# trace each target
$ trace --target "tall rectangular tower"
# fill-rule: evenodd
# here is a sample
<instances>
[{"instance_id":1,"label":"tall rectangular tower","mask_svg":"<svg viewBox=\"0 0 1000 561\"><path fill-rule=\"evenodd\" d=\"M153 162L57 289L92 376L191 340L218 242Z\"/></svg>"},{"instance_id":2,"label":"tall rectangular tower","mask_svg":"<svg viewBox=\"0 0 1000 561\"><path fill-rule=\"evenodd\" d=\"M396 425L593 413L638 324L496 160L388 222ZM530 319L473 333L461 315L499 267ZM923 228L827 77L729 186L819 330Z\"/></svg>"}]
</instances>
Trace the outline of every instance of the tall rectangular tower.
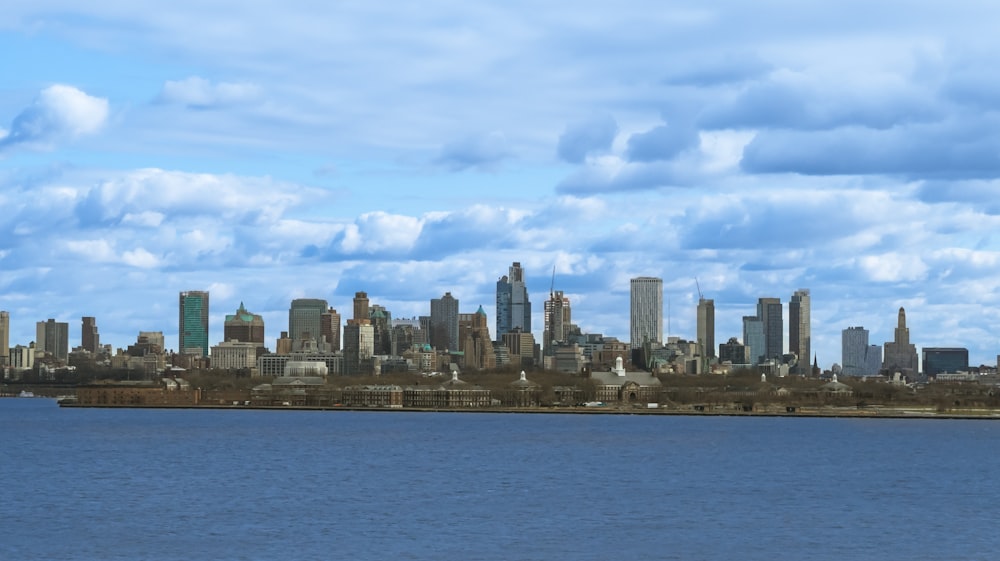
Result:
<instances>
[{"instance_id":1,"label":"tall rectangular tower","mask_svg":"<svg viewBox=\"0 0 1000 561\"><path fill-rule=\"evenodd\" d=\"M53 318L46 321L36 323L36 353L41 351L61 361L65 362L68 358L68 353L69 349L68 340L69 324L66 322L56 322Z\"/></svg>"},{"instance_id":2,"label":"tall rectangular tower","mask_svg":"<svg viewBox=\"0 0 1000 561\"><path fill-rule=\"evenodd\" d=\"M93 354L98 354L100 346L98 329L96 323L96 318L88 316L82 317L81 336L81 346L87 351Z\"/></svg>"},{"instance_id":3,"label":"tall rectangular tower","mask_svg":"<svg viewBox=\"0 0 1000 561\"><path fill-rule=\"evenodd\" d=\"M811 354L811 323L810 316L811 312L810 291L806 289L800 289L793 293L789 305L789 351L796 354L798 359L794 373L801 375L809 374L811 370L812 359Z\"/></svg>"},{"instance_id":4,"label":"tall rectangular tower","mask_svg":"<svg viewBox=\"0 0 1000 561\"><path fill-rule=\"evenodd\" d=\"M653 277L637 277L630 280L630 319L631 349L640 348L644 342L649 341L662 344L663 340L663 312L662 279Z\"/></svg>"},{"instance_id":5,"label":"tall rectangular tower","mask_svg":"<svg viewBox=\"0 0 1000 561\"><path fill-rule=\"evenodd\" d=\"M763 322L758 316L743 316L743 343L748 349L748 353L750 364L758 364L764 356L765 350L765 331Z\"/></svg>"},{"instance_id":6,"label":"tall rectangular tower","mask_svg":"<svg viewBox=\"0 0 1000 561\"><path fill-rule=\"evenodd\" d=\"M10 329L10 317L8 311L0 311L0 366L7 365L9 362L10 347L9 349Z\"/></svg>"},{"instance_id":7,"label":"tall rectangular tower","mask_svg":"<svg viewBox=\"0 0 1000 561\"><path fill-rule=\"evenodd\" d=\"M209 350L209 291L185 291L179 293L179 344L178 353L189 353L196 349L203 357L208 356Z\"/></svg>"},{"instance_id":8,"label":"tall rectangular tower","mask_svg":"<svg viewBox=\"0 0 1000 561\"><path fill-rule=\"evenodd\" d=\"M715 317L714 300L711 299L699 298L697 313L697 342L701 347L701 352L703 357L708 358L715 356Z\"/></svg>"},{"instance_id":9,"label":"tall rectangular tower","mask_svg":"<svg viewBox=\"0 0 1000 561\"><path fill-rule=\"evenodd\" d=\"M784 353L782 304L779 298L759 298L756 316L763 322L764 336L764 351L763 356L764 360L776 359L780 360Z\"/></svg>"},{"instance_id":10,"label":"tall rectangular tower","mask_svg":"<svg viewBox=\"0 0 1000 561\"><path fill-rule=\"evenodd\" d=\"M866 356L869 350L869 331L861 326L855 326L842 330L842 355L841 359L842 373L848 376L863 376L870 375L873 373L867 371L866 364L867 366Z\"/></svg>"},{"instance_id":11,"label":"tall rectangular tower","mask_svg":"<svg viewBox=\"0 0 1000 561\"><path fill-rule=\"evenodd\" d=\"M569 298L565 296L563 291L553 291L550 295L550 299L544 303L544 324L543 351L546 356L554 356L555 347L556 343L565 341L572 323L571 304Z\"/></svg>"},{"instance_id":12,"label":"tall rectangular tower","mask_svg":"<svg viewBox=\"0 0 1000 561\"><path fill-rule=\"evenodd\" d=\"M459 347L459 301L452 296L449 291L441 298L431 300L430 331L431 345L438 350L450 350L457 351Z\"/></svg>"},{"instance_id":13,"label":"tall rectangular tower","mask_svg":"<svg viewBox=\"0 0 1000 561\"><path fill-rule=\"evenodd\" d=\"M353 318L355 321L362 320L370 320L370 311L369 309L370 301L366 292L362 291L357 291L353 299Z\"/></svg>"},{"instance_id":14,"label":"tall rectangular tower","mask_svg":"<svg viewBox=\"0 0 1000 561\"><path fill-rule=\"evenodd\" d=\"M332 307L321 315L321 328L322 336L325 337L331 351L334 352L341 350L341 315Z\"/></svg>"}]
</instances>

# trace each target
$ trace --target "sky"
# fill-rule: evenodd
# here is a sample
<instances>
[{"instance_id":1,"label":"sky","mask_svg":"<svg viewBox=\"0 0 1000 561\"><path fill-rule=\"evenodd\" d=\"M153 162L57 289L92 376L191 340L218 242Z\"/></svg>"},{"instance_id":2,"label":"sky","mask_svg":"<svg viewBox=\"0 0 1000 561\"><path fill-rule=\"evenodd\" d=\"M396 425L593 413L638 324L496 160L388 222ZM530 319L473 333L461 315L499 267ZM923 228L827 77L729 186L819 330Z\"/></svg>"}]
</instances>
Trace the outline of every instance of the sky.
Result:
<instances>
[{"instance_id":1,"label":"sky","mask_svg":"<svg viewBox=\"0 0 1000 561\"><path fill-rule=\"evenodd\" d=\"M325 298L346 317L359 289L398 318L429 314L429 301L451 291L465 313L483 306L494 325L495 282L515 260L523 264L540 340L543 303L552 287L570 297L574 320L583 330L628 339L630 277L657 276L664 280L666 334L694 339L698 291L716 301L716 344L742 335L742 315L753 315L758 297L789 298L800 287L812 291L812 351L823 368L841 361L841 330L855 325L868 328L873 345L891 341L899 307L905 307L912 341L919 347L967 346L972 364L995 364L1000 347L1000 76L996 65L998 5L977 1L804 3L791 1L425 2L415 5L362 2L103 1L11 0L0 13L0 306L11 313L11 345L31 342L37 320L69 321L71 347L80 343L80 317L96 316L102 342L125 348L142 331L163 331L169 347L176 348L178 292L211 291L210 340L221 341L223 319L242 303L265 318L269 346L286 326L292 298Z\"/></svg>"}]
</instances>

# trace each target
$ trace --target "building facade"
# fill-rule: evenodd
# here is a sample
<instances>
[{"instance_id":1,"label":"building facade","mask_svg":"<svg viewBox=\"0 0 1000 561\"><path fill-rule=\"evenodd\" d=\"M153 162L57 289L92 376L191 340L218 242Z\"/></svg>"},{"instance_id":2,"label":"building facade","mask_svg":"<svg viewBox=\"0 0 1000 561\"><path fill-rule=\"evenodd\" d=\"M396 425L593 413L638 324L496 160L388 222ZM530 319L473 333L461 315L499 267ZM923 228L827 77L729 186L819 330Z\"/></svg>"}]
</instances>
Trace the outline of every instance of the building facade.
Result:
<instances>
[{"instance_id":1,"label":"building facade","mask_svg":"<svg viewBox=\"0 0 1000 561\"><path fill-rule=\"evenodd\" d=\"M792 373L802 375L811 374L811 312L810 291L806 289L800 289L793 293L789 303L789 351L797 356L798 360Z\"/></svg>"},{"instance_id":2,"label":"building facade","mask_svg":"<svg viewBox=\"0 0 1000 561\"><path fill-rule=\"evenodd\" d=\"M329 308L327 301L323 299L304 298L292 300L289 311L289 336L292 340L292 347L294 351L302 347L303 343L311 339L316 342L318 347L322 348L322 316Z\"/></svg>"},{"instance_id":3,"label":"building facade","mask_svg":"<svg viewBox=\"0 0 1000 561\"><path fill-rule=\"evenodd\" d=\"M531 307L526 286L524 280L524 271L519 262L514 262L509 269L509 274L500 278L497 282L496 289L496 334L498 342L503 334L519 328L522 332L531 332Z\"/></svg>"},{"instance_id":4,"label":"building facade","mask_svg":"<svg viewBox=\"0 0 1000 561\"><path fill-rule=\"evenodd\" d=\"M179 294L179 332L178 352L184 354L199 354L205 358L209 353L209 291L184 291ZM198 348L198 352L193 351Z\"/></svg>"},{"instance_id":5,"label":"building facade","mask_svg":"<svg viewBox=\"0 0 1000 561\"><path fill-rule=\"evenodd\" d=\"M545 330L543 343L545 356L554 356L556 345L566 341L571 330L572 320L570 299L564 295L563 291L553 291L544 305L544 312Z\"/></svg>"},{"instance_id":6,"label":"building facade","mask_svg":"<svg viewBox=\"0 0 1000 561\"><path fill-rule=\"evenodd\" d=\"M96 324L96 318L87 316L82 317L81 334L81 346L88 352L96 356L100 351L100 342L98 328Z\"/></svg>"},{"instance_id":7,"label":"building facade","mask_svg":"<svg viewBox=\"0 0 1000 561\"><path fill-rule=\"evenodd\" d=\"M842 331L842 355L841 359L842 371L844 375L860 377L877 375L882 365L882 347L878 345L870 345L869 340L869 331L861 326L847 328Z\"/></svg>"},{"instance_id":8,"label":"building facade","mask_svg":"<svg viewBox=\"0 0 1000 561\"><path fill-rule=\"evenodd\" d=\"M0 311L0 366L10 365L10 316L8 311Z\"/></svg>"},{"instance_id":9,"label":"building facade","mask_svg":"<svg viewBox=\"0 0 1000 561\"><path fill-rule=\"evenodd\" d=\"M697 343L700 344L702 356L707 358L715 356L715 315L714 300L710 299L700 298L697 309Z\"/></svg>"},{"instance_id":10,"label":"building facade","mask_svg":"<svg viewBox=\"0 0 1000 561\"><path fill-rule=\"evenodd\" d=\"M69 326L68 322L57 322L51 318L46 321L36 323L36 353L41 352L62 362L66 362L68 358L69 348L68 340Z\"/></svg>"},{"instance_id":11,"label":"building facade","mask_svg":"<svg viewBox=\"0 0 1000 561\"><path fill-rule=\"evenodd\" d=\"M760 363L764 357L766 351L765 340L765 332L763 320L756 316L743 316L743 343L748 349L750 364L754 365Z\"/></svg>"},{"instance_id":12,"label":"building facade","mask_svg":"<svg viewBox=\"0 0 1000 561\"><path fill-rule=\"evenodd\" d=\"M900 306L897 318L897 326L894 332L894 341L885 343L884 348L883 368L891 374L897 372L915 374L918 370L918 358L915 346L910 343L910 335L906 323L905 309Z\"/></svg>"},{"instance_id":13,"label":"building facade","mask_svg":"<svg viewBox=\"0 0 1000 561\"><path fill-rule=\"evenodd\" d=\"M326 340L329 346L329 351L334 352L341 350L341 315L332 307L321 315L321 334Z\"/></svg>"},{"instance_id":14,"label":"building facade","mask_svg":"<svg viewBox=\"0 0 1000 561\"><path fill-rule=\"evenodd\" d=\"M956 348L924 347L921 352L922 357L923 373L930 377L936 377L940 374L947 373L967 372L969 368L968 348Z\"/></svg>"},{"instance_id":15,"label":"building facade","mask_svg":"<svg viewBox=\"0 0 1000 561\"><path fill-rule=\"evenodd\" d=\"M654 277L638 277L630 279L630 342L632 349L641 348L644 342L649 341L660 344L663 342L663 314L662 279Z\"/></svg>"},{"instance_id":16,"label":"building facade","mask_svg":"<svg viewBox=\"0 0 1000 561\"><path fill-rule=\"evenodd\" d=\"M431 300L430 332L431 345L440 351L445 350L459 350L459 301L453 297L449 291L443 297Z\"/></svg>"},{"instance_id":17,"label":"building facade","mask_svg":"<svg viewBox=\"0 0 1000 561\"><path fill-rule=\"evenodd\" d=\"M242 302L235 314L227 314L224 321L224 342L235 341L245 343L254 343L262 347L265 345L265 328L262 316L248 312Z\"/></svg>"},{"instance_id":18,"label":"building facade","mask_svg":"<svg viewBox=\"0 0 1000 561\"><path fill-rule=\"evenodd\" d=\"M779 298L766 297L758 299L757 316L763 324L764 336L764 347L763 360L776 359L780 361L784 353L782 304Z\"/></svg>"}]
</instances>

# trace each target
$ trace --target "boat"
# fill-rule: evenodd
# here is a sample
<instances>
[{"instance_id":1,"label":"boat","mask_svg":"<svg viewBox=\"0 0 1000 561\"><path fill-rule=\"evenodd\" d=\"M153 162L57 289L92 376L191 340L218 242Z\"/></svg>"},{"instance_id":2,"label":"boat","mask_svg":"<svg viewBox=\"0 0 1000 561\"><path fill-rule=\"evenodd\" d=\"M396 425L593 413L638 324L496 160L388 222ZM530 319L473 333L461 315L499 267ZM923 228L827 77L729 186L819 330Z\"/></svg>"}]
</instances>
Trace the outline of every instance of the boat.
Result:
<instances>
[{"instance_id":1,"label":"boat","mask_svg":"<svg viewBox=\"0 0 1000 561\"><path fill-rule=\"evenodd\" d=\"M26 390L22 390L18 395L18 397L27 398L31 398L35 397L34 393Z\"/></svg>"}]
</instances>

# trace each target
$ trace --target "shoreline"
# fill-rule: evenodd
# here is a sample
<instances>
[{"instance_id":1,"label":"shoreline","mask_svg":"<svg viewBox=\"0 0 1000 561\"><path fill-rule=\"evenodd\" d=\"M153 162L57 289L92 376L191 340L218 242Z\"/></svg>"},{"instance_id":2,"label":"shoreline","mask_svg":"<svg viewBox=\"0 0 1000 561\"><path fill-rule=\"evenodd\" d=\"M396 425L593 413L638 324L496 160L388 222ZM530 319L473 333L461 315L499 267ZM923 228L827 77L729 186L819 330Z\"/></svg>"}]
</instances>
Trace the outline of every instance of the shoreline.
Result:
<instances>
[{"instance_id":1,"label":"shoreline","mask_svg":"<svg viewBox=\"0 0 1000 561\"><path fill-rule=\"evenodd\" d=\"M86 405L70 403L59 403L59 408L142 409L188 409L274 411L332 411L399 413L411 412L418 413L464 413L586 415L637 415L703 417L761 417L883 419L931 419L1000 420L1000 409L978 409L967 412L948 411L942 412L904 408L874 408L858 409L836 408L813 408L801 409L794 412L774 411L689 411L673 409L648 409L617 407L460 408L394 408L339 406L266 406L213 404L181 405L166 404L160 405L120 405L116 404Z\"/></svg>"}]
</instances>

